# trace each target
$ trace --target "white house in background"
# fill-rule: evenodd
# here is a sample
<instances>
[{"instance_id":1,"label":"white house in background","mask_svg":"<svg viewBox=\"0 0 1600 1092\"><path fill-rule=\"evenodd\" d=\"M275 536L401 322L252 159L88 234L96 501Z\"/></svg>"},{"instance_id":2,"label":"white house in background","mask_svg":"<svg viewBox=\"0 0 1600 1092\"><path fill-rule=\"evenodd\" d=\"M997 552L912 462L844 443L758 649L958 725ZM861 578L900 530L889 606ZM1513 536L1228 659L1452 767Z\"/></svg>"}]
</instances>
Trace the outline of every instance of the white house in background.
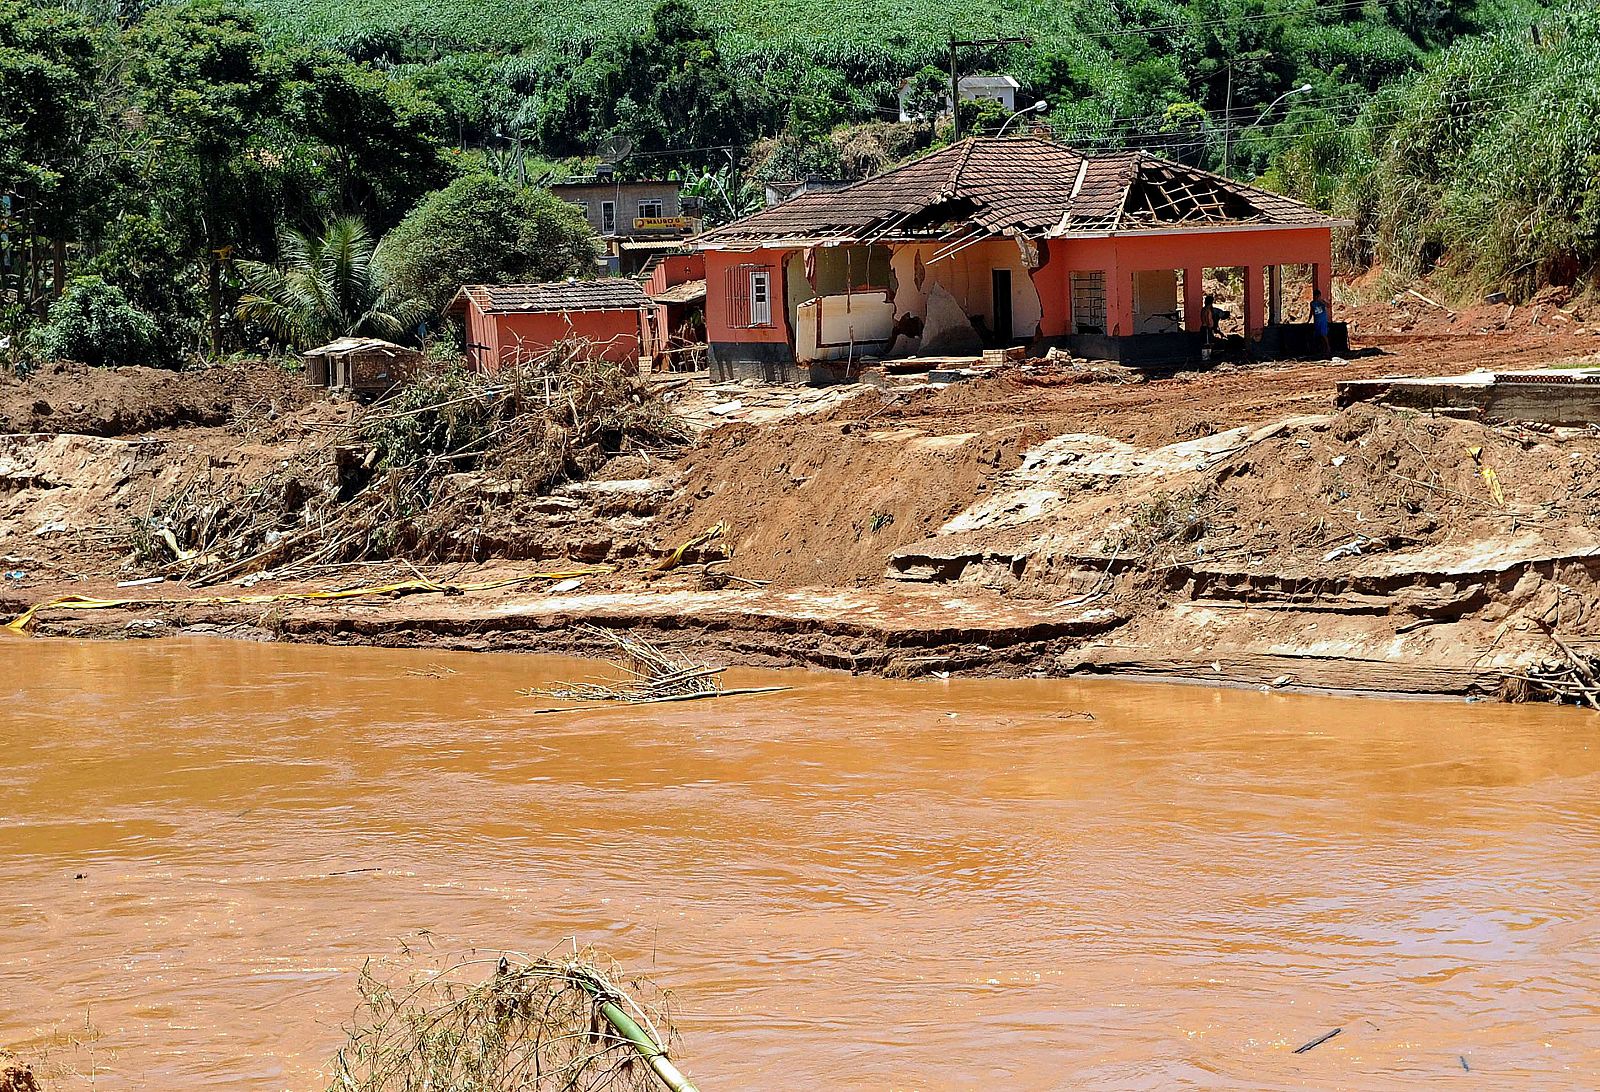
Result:
<instances>
[{"instance_id":1,"label":"white house in background","mask_svg":"<svg viewBox=\"0 0 1600 1092\"><path fill-rule=\"evenodd\" d=\"M1016 79L1007 75L974 75L961 78L958 85L961 100L965 102L985 100L997 102L1009 113L1014 112L1016 95L1021 85ZM901 80L898 89L899 115L901 123L924 119L913 116L908 110L910 78ZM943 100L942 112L948 114L951 110L950 100L947 93Z\"/></svg>"}]
</instances>

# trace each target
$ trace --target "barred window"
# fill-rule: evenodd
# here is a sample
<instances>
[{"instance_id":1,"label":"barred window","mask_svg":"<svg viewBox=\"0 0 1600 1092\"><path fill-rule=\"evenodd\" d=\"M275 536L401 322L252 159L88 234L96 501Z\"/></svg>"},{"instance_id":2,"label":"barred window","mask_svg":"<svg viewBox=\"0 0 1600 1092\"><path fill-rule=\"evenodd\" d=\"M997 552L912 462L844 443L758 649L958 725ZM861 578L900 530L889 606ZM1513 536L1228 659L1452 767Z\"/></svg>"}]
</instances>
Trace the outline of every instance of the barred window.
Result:
<instances>
[{"instance_id":1,"label":"barred window","mask_svg":"<svg viewBox=\"0 0 1600 1092\"><path fill-rule=\"evenodd\" d=\"M1070 279L1071 287L1072 325L1077 334L1105 333L1106 328L1106 285L1104 272L1073 272Z\"/></svg>"},{"instance_id":2,"label":"barred window","mask_svg":"<svg viewBox=\"0 0 1600 1092\"><path fill-rule=\"evenodd\" d=\"M736 328L760 328L774 325L772 311L773 266L761 264L742 264L728 269L727 297L729 302L729 326Z\"/></svg>"}]
</instances>

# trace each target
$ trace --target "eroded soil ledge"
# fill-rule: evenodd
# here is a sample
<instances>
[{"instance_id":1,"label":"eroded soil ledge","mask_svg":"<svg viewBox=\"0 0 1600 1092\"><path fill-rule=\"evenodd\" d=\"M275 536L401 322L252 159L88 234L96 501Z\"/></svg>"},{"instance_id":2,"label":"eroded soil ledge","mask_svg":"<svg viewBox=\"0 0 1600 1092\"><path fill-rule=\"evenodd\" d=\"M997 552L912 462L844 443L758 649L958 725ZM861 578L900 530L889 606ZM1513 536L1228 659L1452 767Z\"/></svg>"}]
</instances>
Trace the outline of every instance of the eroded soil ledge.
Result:
<instances>
[{"instance_id":1,"label":"eroded soil ledge","mask_svg":"<svg viewBox=\"0 0 1600 1092\"><path fill-rule=\"evenodd\" d=\"M1492 359L1492 336L1462 332L1345 363L1269 365L1147 380L1115 371L1036 365L941 389L918 385L812 390L679 385L670 396L700 432L685 451L615 459L591 477L539 498L521 495L486 468L451 484L471 494L473 518L450 535L457 560L256 573L203 588L186 585L174 560L130 550L130 539L178 489L243 489L301 458L352 412L252 368L183 382L204 405L188 416L124 405L162 382L130 368L126 391L98 376L102 415L43 376L31 390L0 392L26 411L26 432L0 437L0 609L10 614L64 594L138 599L117 609L41 612L37 634L108 637L196 632L304 641L592 653L577 623L624 627L734 663L809 666L888 674L1058 675L1104 673L1359 692L1488 696L1551 655L1551 632L1578 650L1600 645L1600 437L1593 429L1537 427L1360 404L1336 409L1335 382L1396 373L1448 374ZM264 597L427 577L447 586L598 565L611 571L458 594L427 592L318 602ZM1561 330L1515 339L1515 364L1581 361L1596 345L1589 334ZM654 571L664 553L719 522L727 533L689 552L674 572ZM68 405L76 431L49 432L33 404Z\"/></svg>"}]
</instances>

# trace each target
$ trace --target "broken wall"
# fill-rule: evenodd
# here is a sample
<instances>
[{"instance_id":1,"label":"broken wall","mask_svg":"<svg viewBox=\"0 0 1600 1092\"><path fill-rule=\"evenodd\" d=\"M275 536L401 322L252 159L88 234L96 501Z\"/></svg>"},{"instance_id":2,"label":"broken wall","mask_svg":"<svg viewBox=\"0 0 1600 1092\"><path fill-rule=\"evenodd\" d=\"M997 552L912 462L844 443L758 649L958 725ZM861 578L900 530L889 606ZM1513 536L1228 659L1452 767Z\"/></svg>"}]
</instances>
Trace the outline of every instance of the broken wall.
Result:
<instances>
[{"instance_id":1,"label":"broken wall","mask_svg":"<svg viewBox=\"0 0 1600 1092\"><path fill-rule=\"evenodd\" d=\"M980 317L989 330L994 330L993 270L1002 269L1011 272L1011 322L1014 341L1031 339L1040 326L1042 314L1041 300L1017 242L1007 238L972 244L937 262L932 260L943 248L936 244L905 245L894 248L892 267L896 284L894 304L896 314L926 315L928 293L934 283L943 286L957 301L968 316Z\"/></svg>"}]
</instances>

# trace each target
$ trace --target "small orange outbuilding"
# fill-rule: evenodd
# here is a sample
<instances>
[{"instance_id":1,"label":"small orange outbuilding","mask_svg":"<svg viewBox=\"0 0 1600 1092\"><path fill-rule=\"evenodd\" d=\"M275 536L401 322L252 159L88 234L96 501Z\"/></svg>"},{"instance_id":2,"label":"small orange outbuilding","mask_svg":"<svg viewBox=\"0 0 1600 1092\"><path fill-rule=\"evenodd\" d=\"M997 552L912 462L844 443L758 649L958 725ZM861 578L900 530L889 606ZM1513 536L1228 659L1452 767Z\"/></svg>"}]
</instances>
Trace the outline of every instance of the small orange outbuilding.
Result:
<instances>
[{"instance_id":1,"label":"small orange outbuilding","mask_svg":"<svg viewBox=\"0 0 1600 1092\"><path fill-rule=\"evenodd\" d=\"M638 282L621 279L577 280L518 285L471 285L463 287L445 311L464 320L468 358L477 370L493 374L505 367L542 354L558 343L583 340L590 344L593 358L622 363L637 363L642 353L646 309L651 304Z\"/></svg>"}]
</instances>

